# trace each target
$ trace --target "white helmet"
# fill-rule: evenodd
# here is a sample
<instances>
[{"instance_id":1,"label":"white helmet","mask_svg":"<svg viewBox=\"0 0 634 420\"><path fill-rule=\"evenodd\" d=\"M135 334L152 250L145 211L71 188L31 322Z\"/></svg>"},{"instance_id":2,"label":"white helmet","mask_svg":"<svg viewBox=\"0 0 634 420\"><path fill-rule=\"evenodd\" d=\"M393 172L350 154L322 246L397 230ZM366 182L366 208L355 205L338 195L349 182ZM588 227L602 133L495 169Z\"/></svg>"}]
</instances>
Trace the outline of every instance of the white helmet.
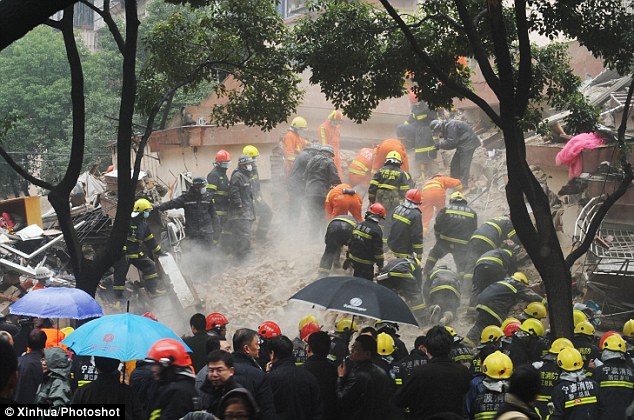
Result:
<instances>
[{"instance_id":1,"label":"white helmet","mask_svg":"<svg viewBox=\"0 0 634 420\"><path fill-rule=\"evenodd\" d=\"M53 275L52 274L48 268L43 266L35 268L35 278L38 280L44 280L49 278Z\"/></svg>"}]
</instances>

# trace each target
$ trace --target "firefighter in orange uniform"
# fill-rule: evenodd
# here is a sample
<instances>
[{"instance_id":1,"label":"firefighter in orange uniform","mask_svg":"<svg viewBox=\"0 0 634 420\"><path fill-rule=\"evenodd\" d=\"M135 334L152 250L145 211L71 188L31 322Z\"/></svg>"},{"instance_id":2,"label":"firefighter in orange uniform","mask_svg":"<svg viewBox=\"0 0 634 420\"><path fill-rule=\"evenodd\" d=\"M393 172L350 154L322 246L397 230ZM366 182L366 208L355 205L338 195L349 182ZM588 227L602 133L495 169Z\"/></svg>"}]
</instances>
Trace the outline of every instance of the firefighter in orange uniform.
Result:
<instances>
[{"instance_id":1,"label":"firefighter in orange uniform","mask_svg":"<svg viewBox=\"0 0 634 420\"><path fill-rule=\"evenodd\" d=\"M370 148L361 148L355 157L350 163L348 167L348 176L350 185L354 186L361 185L367 187L372 176L371 170L373 161L374 150Z\"/></svg>"},{"instance_id":2,"label":"firefighter in orange uniform","mask_svg":"<svg viewBox=\"0 0 634 420\"><path fill-rule=\"evenodd\" d=\"M398 139L387 139L375 148L372 166L372 174L376 173L384 164L388 153L392 151L396 151L400 154L402 161L401 169L404 171L409 173L409 164L407 154L404 146Z\"/></svg>"},{"instance_id":3,"label":"firefighter in orange uniform","mask_svg":"<svg viewBox=\"0 0 634 420\"><path fill-rule=\"evenodd\" d=\"M451 188L457 191L461 191L463 187L461 181L455 178L438 175L434 175L429 181L425 182L421 189L422 193L422 202L420 209L422 214L423 228L423 237L426 237L428 231L428 227L435 211L436 213L446 205L446 190Z\"/></svg>"},{"instance_id":4,"label":"firefighter in orange uniform","mask_svg":"<svg viewBox=\"0 0 634 420\"><path fill-rule=\"evenodd\" d=\"M322 145L329 144L332 146L335 152L334 162L341 179L342 174L340 152L340 126L343 119L343 115L341 111L335 110L330 113L326 121L320 125L318 132L319 143Z\"/></svg>"},{"instance_id":5,"label":"firefighter in orange uniform","mask_svg":"<svg viewBox=\"0 0 634 420\"><path fill-rule=\"evenodd\" d=\"M352 215L360 223L363 219L361 215L362 199L358 193L348 184L339 184L331 189L326 197L325 206L326 215L328 220L340 215Z\"/></svg>"},{"instance_id":6,"label":"firefighter in orange uniform","mask_svg":"<svg viewBox=\"0 0 634 420\"><path fill-rule=\"evenodd\" d=\"M293 119L289 128L283 139L283 145L285 165L285 175L288 177L297 155L308 145L308 141L301 137L302 132L307 128L307 121L302 117L298 116Z\"/></svg>"}]
</instances>

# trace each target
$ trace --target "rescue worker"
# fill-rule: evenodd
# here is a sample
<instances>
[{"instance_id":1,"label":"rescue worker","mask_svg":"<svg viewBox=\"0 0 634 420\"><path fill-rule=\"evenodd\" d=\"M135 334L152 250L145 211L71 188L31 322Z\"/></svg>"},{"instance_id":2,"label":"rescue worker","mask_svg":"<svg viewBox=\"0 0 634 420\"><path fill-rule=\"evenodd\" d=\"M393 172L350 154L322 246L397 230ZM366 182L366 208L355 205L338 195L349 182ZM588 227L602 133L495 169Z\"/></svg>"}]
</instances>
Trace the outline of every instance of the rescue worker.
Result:
<instances>
[{"instance_id":1,"label":"rescue worker","mask_svg":"<svg viewBox=\"0 0 634 420\"><path fill-rule=\"evenodd\" d=\"M301 135L306 129L308 125L306 120L302 116L298 116L293 119L289 128L283 139L283 145L285 165L285 173L287 177L289 176L295 160L298 154L307 146L308 142Z\"/></svg>"},{"instance_id":2,"label":"rescue worker","mask_svg":"<svg viewBox=\"0 0 634 420\"><path fill-rule=\"evenodd\" d=\"M600 419L604 420L619 419L625 419L625 413L626 409L634 399L634 369L628 362L626 355L626 349L627 345L624 339L618 334L613 334L605 339L602 346L601 359L602 365L596 368L593 374L593 378L600 386L599 399Z\"/></svg>"},{"instance_id":3,"label":"rescue worker","mask_svg":"<svg viewBox=\"0 0 634 420\"><path fill-rule=\"evenodd\" d=\"M217 312L213 312L208 314L206 318L206 331L209 336L215 337L219 337L224 340L226 340L226 333L227 331L226 326L229 322L226 316L221 313Z\"/></svg>"},{"instance_id":4,"label":"rescue worker","mask_svg":"<svg viewBox=\"0 0 634 420\"><path fill-rule=\"evenodd\" d=\"M362 148L348 165L348 178L350 185L355 186L360 185L366 189L372 176L372 171L371 171L374 154L374 150L370 148Z\"/></svg>"},{"instance_id":5,"label":"rescue worker","mask_svg":"<svg viewBox=\"0 0 634 420\"><path fill-rule=\"evenodd\" d=\"M600 391L599 385L593 380L587 378L583 370L583 361L580 352L573 348L564 348L559 353L557 357L557 364L560 369L559 381L555 385L551 395L552 397L549 404L550 420L577 419L599 419L599 408L598 399Z\"/></svg>"},{"instance_id":6,"label":"rescue worker","mask_svg":"<svg viewBox=\"0 0 634 420\"><path fill-rule=\"evenodd\" d=\"M466 411L469 419L473 420L488 419L492 419L496 418L496 412L501 407L504 402L506 393L508 392L509 382L513 372L513 364L508 356L498 351L496 351L485 359L482 364L482 371L485 376L482 381L469 391L465 399Z\"/></svg>"},{"instance_id":7,"label":"rescue worker","mask_svg":"<svg viewBox=\"0 0 634 420\"><path fill-rule=\"evenodd\" d=\"M476 353L471 361L470 371L473 376L482 375L482 362L491 354L500 350L501 339L504 337L504 332L500 327L493 325L489 325L482 330L480 339L480 343L476 348Z\"/></svg>"},{"instance_id":8,"label":"rescue worker","mask_svg":"<svg viewBox=\"0 0 634 420\"><path fill-rule=\"evenodd\" d=\"M467 339L473 343L479 336L483 328L488 325L501 325L502 321L507 317L510 309L520 301L530 302L541 301L543 298L531 290L528 286L529 282L525 275L520 272L516 272L512 276L488 286L479 296L476 307L477 314L475 324L471 329L467 335Z\"/></svg>"},{"instance_id":9,"label":"rescue worker","mask_svg":"<svg viewBox=\"0 0 634 420\"><path fill-rule=\"evenodd\" d=\"M455 362L461 364L467 368L471 366L473 358L473 355L468 346L464 342L464 338L456 333L456 332L452 327L448 326L443 327L449 332L452 337L452 343L449 355L449 358Z\"/></svg>"},{"instance_id":10,"label":"rescue worker","mask_svg":"<svg viewBox=\"0 0 634 420\"><path fill-rule=\"evenodd\" d=\"M260 366L265 367L270 360L269 349L269 343L272 338L282 336L281 329L278 324L273 321L266 321L260 325L257 330L259 338L259 342L260 346L256 360Z\"/></svg>"},{"instance_id":11,"label":"rescue worker","mask_svg":"<svg viewBox=\"0 0 634 420\"><path fill-rule=\"evenodd\" d=\"M399 334L397 333L399 329L399 325L394 322L380 320L376 320L374 326L374 327L379 335L382 333L386 333L393 339L394 343L394 357L397 361L407 356L408 355L408 351L404 342L400 338Z\"/></svg>"},{"instance_id":12,"label":"rescue worker","mask_svg":"<svg viewBox=\"0 0 634 420\"><path fill-rule=\"evenodd\" d=\"M541 360L531 363L533 367L538 370L540 377L541 384L539 392L534 403L535 411L539 414L541 419L547 419L549 414L548 407L548 403L550 402L553 389L559 378L560 369L557 364L557 355L565 348L574 348L573 343L566 338L559 338L554 340L546 354L542 356Z\"/></svg>"},{"instance_id":13,"label":"rescue worker","mask_svg":"<svg viewBox=\"0 0 634 420\"><path fill-rule=\"evenodd\" d=\"M425 171L433 173L436 168L437 148L433 140L430 123L436 116L434 112L430 110L428 104L422 101L412 104L411 112L407 120L402 125L397 128L397 135L399 139L403 136L407 139L406 148L408 150L413 149L416 162L419 168L419 177L421 180L425 178Z\"/></svg>"},{"instance_id":14,"label":"rescue worker","mask_svg":"<svg viewBox=\"0 0 634 420\"><path fill-rule=\"evenodd\" d=\"M624 323L622 335L626 341L628 345L627 354L630 361L634 352L634 319L630 319Z\"/></svg>"},{"instance_id":15,"label":"rescue worker","mask_svg":"<svg viewBox=\"0 0 634 420\"><path fill-rule=\"evenodd\" d=\"M296 366L301 366L305 364L309 356L307 349L308 339L311 334L318 331L321 331L321 328L315 320L310 322L306 323L300 328L300 332L298 337L293 340L293 356Z\"/></svg>"},{"instance_id":16,"label":"rescue worker","mask_svg":"<svg viewBox=\"0 0 634 420\"><path fill-rule=\"evenodd\" d=\"M402 385L397 378L396 374L399 368L396 357L394 339L386 333L379 333L376 338L377 346L377 351L375 356L372 361L377 366L383 370L389 378L390 384L388 394L388 400L390 400L397 388ZM390 402L390 413L387 418L402 418L402 414L400 409L396 407Z\"/></svg>"},{"instance_id":17,"label":"rescue worker","mask_svg":"<svg viewBox=\"0 0 634 420\"><path fill-rule=\"evenodd\" d=\"M52 277L52 273L47 267L41 266L40 267L36 267L35 272L34 278L36 281L34 285L28 289L28 292L46 288L48 282Z\"/></svg>"},{"instance_id":18,"label":"rescue worker","mask_svg":"<svg viewBox=\"0 0 634 420\"><path fill-rule=\"evenodd\" d=\"M423 248L423 231L419 206L421 201L421 192L417 189L409 189L405 195L405 201L394 209L392 216L392 221L387 242L388 247L396 257L402 258L415 255L418 260L422 260Z\"/></svg>"},{"instance_id":19,"label":"rescue worker","mask_svg":"<svg viewBox=\"0 0 634 420\"><path fill-rule=\"evenodd\" d=\"M468 206L464 195L460 192L453 192L450 197L449 204L440 211L437 216L434 228L436 238L436 242L428 255L423 272L424 275L430 273L437 261L449 253L452 254L458 272L461 276L465 273L466 259L466 250L469 239L477 226L477 213Z\"/></svg>"},{"instance_id":20,"label":"rescue worker","mask_svg":"<svg viewBox=\"0 0 634 420\"><path fill-rule=\"evenodd\" d=\"M512 360L515 365L521 365L538 361L545 352L548 347L544 339L545 331L544 325L540 320L531 318L523 322L517 331L512 334L509 345L504 347L503 350Z\"/></svg>"},{"instance_id":21,"label":"rescue worker","mask_svg":"<svg viewBox=\"0 0 634 420\"><path fill-rule=\"evenodd\" d=\"M459 275L445 267L441 267L431 272L426 281L424 289L425 300L428 306L429 322L434 325L439 324L444 326L452 322L456 317L457 310L460 305L460 282L461 278Z\"/></svg>"},{"instance_id":22,"label":"rescue worker","mask_svg":"<svg viewBox=\"0 0 634 420\"><path fill-rule=\"evenodd\" d=\"M255 235L256 239L262 240L266 238L272 220L273 214L270 206L263 200L259 175L257 167L257 159L259 156L259 150L254 146L248 145L243 148L243 155L249 156L253 159L251 175L251 182L253 191L255 212L258 220Z\"/></svg>"},{"instance_id":23,"label":"rescue worker","mask_svg":"<svg viewBox=\"0 0 634 420\"><path fill-rule=\"evenodd\" d=\"M329 221L333 218L340 215L351 215L359 222L363 221L361 212L362 204L362 199L358 193L348 184L339 184L331 189L325 199L325 211L327 220Z\"/></svg>"},{"instance_id":24,"label":"rescue worker","mask_svg":"<svg viewBox=\"0 0 634 420\"><path fill-rule=\"evenodd\" d=\"M228 151L221 149L216 154L212 170L207 176L207 192L211 194L215 210L219 220L219 227L214 233L217 241L218 240L227 217L229 205L228 194L229 196L229 178L226 173L231 162L231 156Z\"/></svg>"},{"instance_id":25,"label":"rescue worker","mask_svg":"<svg viewBox=\"0 0 634 420\"><path fill-rule=\"evenodd\" d=\"M126 276L130 265L131 264L141 271L144 285L149 296L153 297L167 293L164 289L159 287L158 282L158 275L154 261L144 253L144 246L151 254L158 255L163 255L164 253L148 227L146 220L149 216L152 209L151 203L145 199L139 199L135 202L131 218L127 238L123 248L123 256L114 264L114 271L113 288L116 300L114 306L118 308L121 306L125 289Z\"/></svg>"},{"instance_id":26,"label":"rescue worker","mask_svg":"<svg viewBox=\"0 0 634 420\"><path fill-rule=\"evenodd\" d=\"M157 207L161 211L179 208L183 208L185 215L185 227L186 239L205 250L213 245L214 231L219 229L219 220L213 202L213 197L211 193L207 192L207 180L203 177L195 177L188 191L176 198L161 204Z\"/></svg>"},{"instance_id":27,"label":"rescue worker","mask_svg":"<svg viewBox=\"0 0 634 420\"><path fill-rule=\"evenodd\" d=\"M594 361L598 359L600 355L600 348L596 345L595 328L589 321L581 321L574 326L574 336L572 340L574 346L580 353L584 362L584 369L587 370L592 362L594 367Z\"/></svg>"},{"instance_id":28,"label":"rescue worker","mask_svg":"<svg viewBox=\"0 0 634 420\"><path fill-rule=\"evenodd\" d=\"M384 219L387 212L381 203L375 203L370 206L366 212L364 221L357 224L353 230L351 239L348 245L347 259L343 268L347 269L350 264L352 264L354 276L365 278L372 281L374 277L374 265L376 264L380 271L384 264L382 234L382 230L379 224L379 220Z\"/></svg>"},{"instance_id":29,"label":"rescue worker","mask_svg":"<svg viewBox=\"0 0 634 420\"><path fill-rule=\"evenodd\" d=\"M420 325L423 325L425 306L422 293L422 271L420 266L420 262L411 256L403 258L398 258L390 260L384 267L380 274L376 278L378 283L398 293L406 302Z\"/></svg>"},{"instance_id":30,"label":"rescue worker","mask_svg":"<svg viewBox=\"0 0 634 420\"><path fill-rule=\"evenodd\" d=\"M247 155L243 155L239 158L238 167L232 174L230 182L229 205L228 221L227 222L228 232L231 234L230 241L227 245L230 252L240 260L248 254L251 246L251 230L253 222L255 219L255 209L253 189L251 181L251 176L253 168L253 158Z\"/></svg>"},{"instance_id":31,"label":"rescue worker","mask_svg":"<svg viewBox=\"0 0 634 420\"><path fill-rule=\"evenodd\" d=\"M306 188L305 186L306 201L309 211L311 222L312 232L315 233L321 230L326 220L324 207L328 193L333 186L342 184L333 161L334 153L333 147L329 145L325 145L321 147L320 153L312 157L308 163L306 169Z\"/></svg>"},{"instance_id":32,"label":"rescue worker","mask_svg":"<svg viewBox=\"0 0 634 420\"><path fill-rule=\"evenodd\" d=\"M321 147L318 143L314 143L307 146L296 158L292 166L288 179L287 189L289 197L289 211L288 216L290 221L294 223L298 222L300 218L303 203L305 202L306 168L309 161L320 152Z\"/></svg>"},{"instance_id":33,"label":"rescue worker","mask_svg":"<svg viewBox=\"0 0 634 420\"><path fill-rule=\"evenodd\" d=\"M343 113L338 110L333 110L328 116L326 121L319 126L318 133L319 142L322 146L327 144L332 146L334 151L334 157L333 159L340 178L342 177L340 150L340 128L343 117Z\"/></svg>"},{"instance_id":34,"label":"rescue worker","mask_svg":"<svg viewBox=\"0 0 634 420\"><path fill-rule=\"evenodd\" d=\"M372 165L371 167L373 175L382 167L389 154L394 151L398 153L401 157L401 163L402 161L401 169L406 172L409 172L409 163L406 150L403 144L398 139L387 139L374 148L373 155Z\"/></svg>"},{"instance_id":35,"label":"rescue worker","mask_svg":"<svg viewBox=\"0 0 634 420\"><path fill-rule=\"evenodd\" d=\"M340 268L340 264L339 259L343 246L347 246L352 236L352 233L358 222L352 216L346 215L341 215L335 217L330 221L326 230L325 239L326 246L319 265L319 274L328 275L333 268Z\"/></svg>"},{"instance_id":36,"label":"rescue worker","mask_svg":"<svg viewBox=\"0 0 634 420\"><path fill-rule=\"evenodd\" d=\"M509 275L517 271L517 265L513 252L505 248L497 248L490 251L485 252L476 262L475 266L472 272L472 282L471 295L469 303L469 308L475 309L475 303L480 293L491 284L502 280ZM469 273L465 272L464 278L468 283Z\"/></svg>"},{"instance_id":37,"label":"rescue worker","mask_svg":"<svg viewBox=\"0 0 634 420\"><path fill-rule=\"evenodd\" d=\"M504 242L510 241L517 245L521 245L509 216L499 216L486 221L478 227L468 241L467 251L465 273L465 280L472 277L474 268L477 261L483 254L497 248L501 248Z\"/></svg>"},{"instance_id":38,"label":"rescue worker","mask_svg":"<svg viewBox=\"0 0 634 420\"><path fill-rule=\"evenodd\" d=\"M341 364L349 353L349 348L350 340L353 334L358 331L358 325L350 318L346 317L339 320L335 323L335 330L331 335L332 339L331 346L328 358L331 361L337 366Z\"/></svg>"},{"instance_id":39,"label":"rescue worker","mask_svg":"<svg viewBox=\"0 0 634 420\"><path fill-rule=\"evenodd\" d=\"M480 145L480 141L469 124L465 122L456 120L442 121L444 120L434 120L429 124L433 134L441 137L435 146L442 150L455 150L450 166L450 176L461 180L462 184L468 188L470 177L470 169L474 152Z\"/></svg>"},{"instance_id":40,"label":"rescue worker","mask_svg":"<svg viewBox=\"0 0 634 420\"><path fill-rule=\"evenodd\" d=\"M392 214L397 205L403 200L407 191L412 188L411 178L407 172L401 169L402 159L400 152L393 151L388 153L383 166L379 171L375 173L368 188L368 199L371 204L376 202L380 203L385 207L387 216L385 221L382 226L384 234L384 240L385 244L389 235L392 219Z\"/></svg>"},{"instance_id":41,"label":"rescue worker","mask_svg":"<svg viewBox=\"0 0 634 420\"><path fill-rule=\"evenodd\" d=\"M158 387L148 402L149 418L153 420L166 419L179 419L195 409L194 400L197 396L194 384L195 376L191 367L191 360L182 343L176 339L166 338L155 342L149 350L146 360L153 363L152 370L153 377L158 383Z\"/></svg>"},{"instance_id":42,"label":"rescue worker","mask_svg":"<svg viewBox=\"0 0 634 420\"><path fill-rule=\"evenodd\" d=\"M432 218L436 214L446 205L446 189L452 189L456 191L462 191L462 183L457 179L436 174L429 181L425 182L421 188L421 202L420 209L422 214L423 232L423 236L426 237L428 232L428 228Z\"/></svg>"}]
</instances>

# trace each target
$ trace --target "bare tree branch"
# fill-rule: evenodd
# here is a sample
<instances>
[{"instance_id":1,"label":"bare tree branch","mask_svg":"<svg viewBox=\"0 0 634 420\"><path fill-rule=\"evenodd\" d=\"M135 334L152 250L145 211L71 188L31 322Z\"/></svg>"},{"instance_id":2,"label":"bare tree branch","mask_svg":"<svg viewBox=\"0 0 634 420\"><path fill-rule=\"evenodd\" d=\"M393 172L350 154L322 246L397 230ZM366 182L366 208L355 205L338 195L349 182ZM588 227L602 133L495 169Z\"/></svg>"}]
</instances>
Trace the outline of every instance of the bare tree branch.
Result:
<instances>
[{"instance_id":1,"label":"bare tree branch","mask_svg":"<svg viewBox=\"0 0 634 420\"><path fill-rule=\"evenodd\" d=\"M31 183L41 188L48 190L52 190L54 186L47 182L35 177L19 165L7 152L4 147L0 146L0 154L4 159L11 167L17 173Z\"/></svg>"},{"instance_id":2,"label":"bare tree branch","mask_svg":"<svg viewBox=\"0 0 634 420\"><path fill-rule=\"evenodd\" d=\"M522 118L524 115L528 106L530 88L532 81L532 58L527 19L526 12L526 0L515 0L515 18L518 32L519 50L519 64L518 81L516 89L516 96L515 100L516 114L517 118Z\"/></svg>"},{"instance_id":3,"label":"bare tree branch","mask_svg":"<svg viewBox=\"0 0 634 420\"><path fill-rule=\"evenodd\" d=\"M498 97L500 94L500 80L493 70L491 66L487 52L485 50L476 28L469 14L466 6L463 0L454 0L460 17L464 25L465 31L474 52L474 54L485 79L490 87Z\"/></svg>"},{"instance_id":4,"label":"bare tree branch","mask_svg":"<svg viewBox=\"0 0 634 420\"><path fill-rule=\"evenodd\" d=\"M105 0L104 3L103 10L97 7L88 0L79 0L84 4L97 13L104 21L108 27L116 43L120 53L124 54L123 53L125 42L118 27L114 21L111 14L109 10L110 6L109 0Z\"/></svg>"},{"instance_id":5,"label":"bare tree branch","mask_svg":"<svg viewBox=\"0 0 634 420\"><path fill-rule=\"evenodd\" d=\"M430 69L438 79L444 83L449 88L461 96L468 98L483 110L496 125L501 125L500 117L489 105L485 100L467 88L460 85L451 79L438 67L424 50L420 46L415 38L405 23L393 7L388 0L380 0L390 16L395 20L403 33L411 44L414 51L417 55Z\"/></svg>"}]
</instances>

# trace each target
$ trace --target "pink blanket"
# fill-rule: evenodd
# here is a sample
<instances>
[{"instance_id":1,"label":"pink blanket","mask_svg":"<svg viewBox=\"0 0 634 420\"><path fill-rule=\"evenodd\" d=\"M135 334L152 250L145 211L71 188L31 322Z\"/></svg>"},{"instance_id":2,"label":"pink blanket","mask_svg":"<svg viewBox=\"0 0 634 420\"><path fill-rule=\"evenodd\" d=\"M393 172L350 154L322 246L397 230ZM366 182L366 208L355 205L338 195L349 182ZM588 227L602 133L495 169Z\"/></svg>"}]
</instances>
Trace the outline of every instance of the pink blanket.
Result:
<instances>
[{"instance_id":1,"label":"pink blanket","mask_svg":"<svg viewBox=\"0 0 634 420\"><path fill-rule=\"evenodd\" d=\"M583 133L572 137L566 144L562 150L556 155L556 164L561 165L566 164L569 168L569 179L577 177L582 173L582 161L581 154L583 150L590 149L594 149L604 144L603 139L598 135L594 133Z\"/></svg>"}]
</instances>

